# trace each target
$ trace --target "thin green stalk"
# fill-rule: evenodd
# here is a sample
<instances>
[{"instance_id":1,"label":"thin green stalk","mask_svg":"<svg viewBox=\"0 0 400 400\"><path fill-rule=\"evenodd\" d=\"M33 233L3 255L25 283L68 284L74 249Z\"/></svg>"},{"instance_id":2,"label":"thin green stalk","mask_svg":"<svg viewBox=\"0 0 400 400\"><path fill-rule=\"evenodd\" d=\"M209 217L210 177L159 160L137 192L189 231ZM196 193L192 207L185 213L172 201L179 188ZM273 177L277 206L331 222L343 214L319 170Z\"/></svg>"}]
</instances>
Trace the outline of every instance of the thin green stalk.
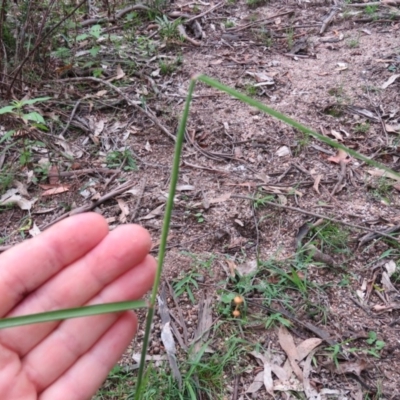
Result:
<instances>
[{"instance_id":1,"label":"thin green stalk","mask_svg":"<svg viewBox=\"0 0 400 400\"><path fill-rule=\"evenodd\" d=\"M398 173L392 170L384 165L365 156L335 141L308 128L300 123L273 109L229 87L224 85L217 81L201 74L197 79L211 86L229 94L234 97L256 108L297 129L302 132L311 136L335 148L343 150L350 155L368 164L391 173L396 176L400 177Z\"/></svg>"},{"instance_id":2,"label":"thin green stalk","mask_svg":"<svg viewBox=\"0 0 400 400\"><path fill-rule=\"evenodd\" d=\"M170 186L163 224L161 239L158 256L158 262L156 275L151 295L149 307L146 322L146 328L143 343L137 381L135 396L135 400L139 400L143 389L142 385L145 365L145 361L154 313L154 308L161 278L162 270L165 254L168 234L174 201L175 192L179 174L179 170L180 158L184 140L184 136L193 92L196 82L193 78L190 83L184 110L177 134L172 171L171 176Z\"/></svg>"},{"instance_id":3,"label":"thin green stalk","mask_svg":"<svg viewBox=\"0 0 400 400\"><path fill-rule=\"evenodd\" d=\"M44 322L89 316L94 315L117 312L122 311L147 307L148 305L146 301L142 300L137 300L135 301L131 301L110 303L66 309L59 310L22 316L0 319L0 329L13 327L30 324Z\"/></svg>"}]
</instances>

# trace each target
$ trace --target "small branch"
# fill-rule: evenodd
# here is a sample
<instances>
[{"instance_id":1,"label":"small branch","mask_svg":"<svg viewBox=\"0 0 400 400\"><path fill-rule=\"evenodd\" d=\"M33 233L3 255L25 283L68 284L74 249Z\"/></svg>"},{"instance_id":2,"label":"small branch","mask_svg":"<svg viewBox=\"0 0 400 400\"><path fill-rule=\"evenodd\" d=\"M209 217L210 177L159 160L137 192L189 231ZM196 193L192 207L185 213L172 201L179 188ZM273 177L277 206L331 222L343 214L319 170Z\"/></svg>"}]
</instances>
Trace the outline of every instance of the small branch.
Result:
<instances>
[{"instance_id":1,"label":"small branch","mask_svg":"<svg viewBox=\"0 0 400 400\"><path fill-rule=\"evenodd\" d=\"M185 21L185 24L189 23L197 19L201 18L214 10L219 8L224 5L224 2L220 2L222 3L219 3L202 13L199 14Z\"/></svg>"},{"instance_id":2,"label":"small branch","mask_svg":"<svg viewBox=\"0 0 400 400\"><path fill-rule=\"evenodd\" d=\"M336 15L340 10L340 8L336 6L333 6L328 15L323 21L319 34L323 34L331 22L332 22Z\"/></svg>"},{"instance_id":3,"label":"small branch","mask_svg":"<svg viewBox=\"0 0 400 400\"><path fill-rule=\"evenodd\" d=\"M70 171L59 172L55 174L48 174L48 177L64 177L77 176L77 175L97 173L110 174L117 172L121 172L121 170L119 170L103 168L95 169L97 168L93 168L91 169L85 169Z\"/></svg>"},{"instance_id":4,"label":"small branch","mask_svg":"<svg viewBox=\"0 0 400 400\"><path fill-rule=\"evenodd\" d=\"M283 205L276 203L266 201L262 203L273 207L286 209L297 212L303 214L320 218L336 223L365 231L373 233L377 235L386 237L393 240L393 236L390 235L383 232L379 232L367 227L346 222L333 218L323 215L304 210L299 208L288 206ZM257 201L257 199L249 196L237 195L231 195L231 198L236 198L248 200L253 201Z\"/></svg>"},{"instance_id":5,"label":"small branch","mask_svg":"<svg viewBox=\"0 0 400 400\"><path fill-rule=\"evenodd\" d=\"M398 0L382 0L384 1L366 3L362 3L346 4L347 7L359 7L364 8L362 7L378 6L382 6L399 5L400 3L400 1Z\"/></svg>"},{"instance_id":6,"label":"small branch","mask_svg":"<svg viewBox=\"0 0 400 400\"><path fill-rule=\"evenodd\" d=\"M139 183L138 187L139 191L139 192L137 195L137 199L133 210L132 213L130 221L131 223L135 220L140 204L142 198L145 190L146 185L146 181L144 177Z\"/></svg>"},{"instance_id":7,"label":"small branch","mask_svg":"<svg viewBox=\"0 0 400 400\"><path fill-rule=\"evenodd\" d=\"M202 46L200 45L202 44L197 41L188 36L185 29L183 25L179 24L177 28L180 35L186 40L196 46Z\"/></svg>"},{"instance_id":8,"label":"small branch","mask_svg":"<svg viewBox=\"0 0 400 400\"><path fill-rule=\"evenodd\" d=\"M41 231L46 229L58 222L70 216L81 213L90 211L92 210L106 201L122 193L132 187L135 181L131 180L121 185L112 191L104 195L97 200L91 203L74 209L62 215L48 224L40 227Z\"/></svg>"},{"instance_id":9,"label":"small branch","mask_svg":"<svg viewBox=\"0 0 400 400\"><path fill-rule=\"evenodd\" d=\"M62 136L65 134L69 127L73 119L77 109L82 100L83 99L79 99L76 103L72 111L69 119L67 123L67 124L63 130L59 135Z\"/></svg>"},{"instance_id":10,"label":"small branch","mask_svg":"<svg viewBox=\"0 0 400 400\"><path fill-rule=\"evenodd\" d=\"M338 180L332 191L330 195L330 198L332 198L335 194L341 190L341 185L345 177L346 173L346 164L342 159L339 164L340 164L340 171L339 175Z\"/></svg>"},{"instance_id":11,"label":"small branch","mask_svg":"<svg viewBox=\"0 0 400 400\"><path fill-rule=\"evenodd\" d=\"M100 18L90 19L82 22L79 26L81 27L85 27L90 26L96 24L100 24L108 22L115 22L126 14L131 11L138 10L146 11L150 11L152 10L148 7L142 4L137 4L135 5L129 6L123 9L116 13L115 17L111 18Z\"/></svg>"},{"instance_id":12,"label":"small branch","mask_svg":"<svg viewBox=\"0 0 400 400\"><path fill-rule=\"evenodd\" d=\"M75 82L92 81L107 86L116 92L122 97L123 97L126 102L137 110L143 113L161 129L165 133L174 141L176 141L175 136L165 127L161 124L157 117L152 114L141 107L132 100L120 89L114 85L107 81L98 78L92 77L77 77L73 78L70 78L55 80L55 82L61 82L59 83L70 82Z\"/></svg>"}]
</instances>

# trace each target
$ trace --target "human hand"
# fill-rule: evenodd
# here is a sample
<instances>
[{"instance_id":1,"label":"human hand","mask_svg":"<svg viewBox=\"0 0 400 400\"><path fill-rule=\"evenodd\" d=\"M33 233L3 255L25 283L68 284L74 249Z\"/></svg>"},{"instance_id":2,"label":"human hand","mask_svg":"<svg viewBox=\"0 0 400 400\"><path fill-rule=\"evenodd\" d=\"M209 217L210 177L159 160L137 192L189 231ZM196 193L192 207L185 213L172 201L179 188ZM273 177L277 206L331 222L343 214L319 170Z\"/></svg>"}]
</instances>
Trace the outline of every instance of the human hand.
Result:
<instances>
[{"instance_id":1,"label":"human hand","mask_svg":"<svg viewBox=\"0 0 400 400\"><path fill-rule=\"evenodd\" d=\"M150 289L154 279L156 266L154 258L148 255L151 245L149 234L143 228L133 225L122 225L110 233L105 219L93 212L70 217L32 239L12 248L0 256L0 318L30 314L80 306L139 299ZM0 398L8 400L29 400L33 399L48 400L87 400L95 393L129 344L137 329L137 318L132 311L106 314L60 321L55 321L0 330Z\"/></svg>"}]
</instances>

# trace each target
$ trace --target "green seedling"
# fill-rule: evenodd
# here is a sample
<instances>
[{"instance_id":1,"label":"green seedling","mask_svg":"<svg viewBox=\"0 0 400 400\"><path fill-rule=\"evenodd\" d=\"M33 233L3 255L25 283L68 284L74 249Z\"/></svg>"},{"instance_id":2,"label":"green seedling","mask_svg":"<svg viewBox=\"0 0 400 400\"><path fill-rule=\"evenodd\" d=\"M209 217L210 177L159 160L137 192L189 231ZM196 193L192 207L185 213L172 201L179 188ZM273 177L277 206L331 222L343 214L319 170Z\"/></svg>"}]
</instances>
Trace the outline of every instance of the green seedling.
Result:
<instances>
[{"instance_id":1,"label":"green seedling","mask_svg":"<svg viewBox=\"0 0 400 400\"><path fill-rule=\"evenodd\" d=\"M265 328L268 329L269 329L275 326L276 324L286 326L284 327L289 327L291 326L291 322L285 318L279 313L275 313L269 315L265 323Z\"/></svg>"},{"instance_id":2,"label":"green seedling","mask_svg":"<svg viewBox=\"0 0 400 400\"><path fill-rule=\"evenodd\" d=\"M195 299L193 293L193 288L198 289L198 283L197 279L201 279L202 275L198 273L196 273L190 272L190 273L183 277L178 279L175 279L173 284L173 288L177 297L181 296L183 293L187 293L188 296L192 303L195 303Z\"/></svg>"},{"instance_id":3,"label":"green seedling","mask_svg":"<svg viewBox=\"0 0 400 400\"><path fill-rule=\"evenodd\" d=\"M94 57L98 54L100 50L100 46L96 45L97 40L101 37L102 28L101 25L97 24L91 27L88 33L84 33L79 35L76 37L76 41L79 42L89 39L92 45L92 46L89 51L92 57Z\"/></svg>"},{"instance_id":4,"label":"green seedling","mask_svg":"<svg viewBox=\"0 0 400 400\"><path fill-rule=\"evenodd\" d=\"M367 122L363 123L362 123L355 126L354 131L358 133L366 133L368 132L370 128L370 124Z\"/></svg>"},{"instance_id":5,"label":"green seedling","mask_svg":"<svg viewBox=\"0 0 400 400\"><path fill-rule=\"evenodd\" d=\"M204 215L200 212L197 213L193 216L195 216L198 223L203 223L205 220Z\"/></svg>"},{"instance_id":6,"label":"green seedling","mask_svg":"<svg viewBox=\"0 0 400 400\"><path fill-rule=\"evenodd\" d=\"M379 17L379 15L377 13L378 9L378 5L369 5L365 7L364 11L366 15L370 16L374 19L380 18Z\"/></svg>"},{"instance_id":7,"label":"green seedling","mask_svg":"<svg viewBox=\"0 0 400 400\"><path fill-rule=\"evenodd\" d=\"M247 84L245 88L246 90L247 95L252 97L257 95L257 87L251 84Z\"/></svg>"},{"instance_id":8,"label":"green seedling","mask_svg":"<svg viewBox=\"0 0 400 400\"><path fill-rule=\"evenodd\" d=\"M51 97L41 97L43 98L29 99L30 100L13 101L10 105L0 108L0 115L5 114L9 114L14 115L22 119L26 124L29 121L39 124L45 125L45 121L42 115L36 111L27 113L23 110L26 105L31 105L51 99Z\"/></svg>"},{"instance_id":9,"label":"green seedling","mask_svg":"<svg viewBox=\"0 0 400 400\"><path fill-rule=\"evenodd\" d=\"M233 21L229 20L228 20L224 22L225 28L231 28L235 26L235 23Z\"/></svg>"},{"instance_id":10,"label":"green seedling","mask_svg":"<svg viewBox=\"0 0 400 400\"><path fill-rule=\"evenodd\" d=\"M294 30L293 28L289 28L287 31L287 41L288 49L291 50L293 46L294 42Z\"/></svg>"},{"instance_id":11,"label":"green seedling","mask_svg":"<svg viewBox=\"0 0 400 400\"><path fill-rule=\"evenodd\" d=\"M347 41L346 43L349 48L358 48L360 44L359 38L357 37L358 38L353 38Z\"/></svg>"},{"instance_id":12,"label":"green seedling","mask_svg":"<svg viewBox=\"0 0 400 400\"><path fill-rule=\"evenodd\" d=\"M177 39L181 36L180 35L178 31L178 26L183 22L179 19L178 19L174 21L170 21L166 15L161 16L163 17L156 17L156 21L159 26L159 33L161 37L167 40Z\"/></svg>"},{"instance_id":13,"label":"green seedling","mask_svg":"<svg viewBox=\"0 0 400 400\"><path fill-rule=\"evenodd\" d=\"M369 332L368 333L368 338L366 341L371 347L371 348L367 350L367 354L369 354L377 358L380 358L380 353L385 346L386 345L384 341L380 340L377 339L377 335L375 331L371 331Z\"/></svg>"},{"instance_id":14,"label":"green seedling","mask_svg":"<svg viewBox=\"0 0 400 400\"><path fill-rule=\"evenodd\" d=\"M115 168L121 168L125 171L133 171L137 170L137 165L135 160L130 150L128 149L121 151L113 151L107 154L106 161L107 167L112 169Z\"/></svg>"}]
</instances>

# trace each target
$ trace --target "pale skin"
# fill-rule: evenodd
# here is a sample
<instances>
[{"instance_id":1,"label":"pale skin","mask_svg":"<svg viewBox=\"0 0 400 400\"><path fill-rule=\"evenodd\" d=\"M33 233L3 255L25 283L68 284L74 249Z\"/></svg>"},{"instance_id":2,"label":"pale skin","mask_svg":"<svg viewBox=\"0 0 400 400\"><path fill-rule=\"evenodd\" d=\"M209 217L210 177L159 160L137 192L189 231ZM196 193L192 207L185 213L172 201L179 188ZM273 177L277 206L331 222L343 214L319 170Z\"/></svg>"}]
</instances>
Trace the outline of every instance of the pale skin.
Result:
<instances>
[{"instance_id":1,"label":"pale skin","mask_svg":"<svg viewBox=\"0 0 400 400\"><path fill-rule=\"evenodd\" d=\"M11 249L0 255L0 318L15 316L87 305L139 299L150 289L154 280L156 265L154 258L148 255L152 242L146 230L137 225L121 225L110 233L105 219L93 212L68 218L37 236ZM10 400L88 400L94 395L131 341L137 330L137 317L132 311L65 320L61 322L49 322L0 330L0 398Z\"/></svg>"}]
</instances>

